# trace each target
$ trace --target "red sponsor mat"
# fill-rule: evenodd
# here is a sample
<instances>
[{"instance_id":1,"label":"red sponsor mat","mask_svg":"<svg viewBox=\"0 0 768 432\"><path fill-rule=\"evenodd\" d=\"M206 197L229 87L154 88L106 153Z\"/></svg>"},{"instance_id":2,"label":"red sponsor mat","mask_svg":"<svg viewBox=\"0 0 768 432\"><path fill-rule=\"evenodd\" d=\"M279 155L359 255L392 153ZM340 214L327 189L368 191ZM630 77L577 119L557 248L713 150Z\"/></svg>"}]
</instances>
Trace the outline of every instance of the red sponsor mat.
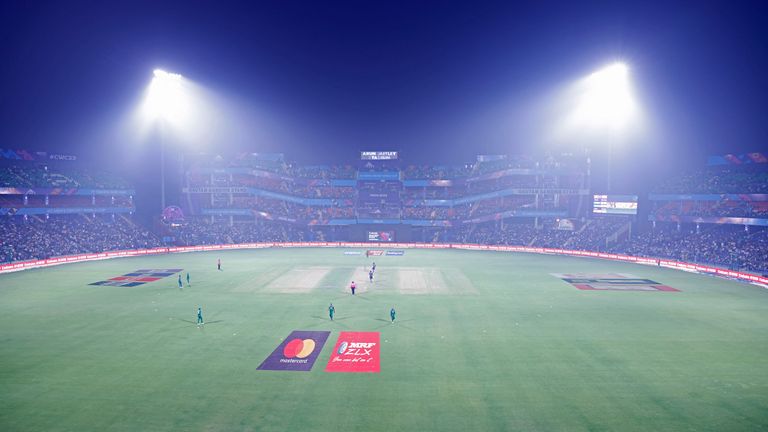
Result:
<instances>
[{"instance_id":1,"label":"red sponsor mat","mask_svg":"<svg viewBox=\"0 0 768 432\"><path fill-rule=\"evenodd\" d=\"M380 373L380 337L378 332L341 332L332 352L325 370L327 372L348 372Z\"/></svg>"}]
</instances>

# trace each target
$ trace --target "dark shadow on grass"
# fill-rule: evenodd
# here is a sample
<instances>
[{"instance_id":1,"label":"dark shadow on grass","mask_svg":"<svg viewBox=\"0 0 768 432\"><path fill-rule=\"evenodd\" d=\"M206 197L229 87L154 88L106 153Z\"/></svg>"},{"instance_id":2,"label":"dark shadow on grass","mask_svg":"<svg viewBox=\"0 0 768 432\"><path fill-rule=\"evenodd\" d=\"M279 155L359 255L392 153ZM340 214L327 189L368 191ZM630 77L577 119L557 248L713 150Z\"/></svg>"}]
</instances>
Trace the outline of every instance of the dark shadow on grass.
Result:
<instances>
[{"instance_id":1,"label":"dark shadow on grass","mask_svg":"<svg viewBox=\"0 0 768 432\"><path fill-rule=\"evenodd\" d=\"M195 325L199 324L195 321L188 320L184 319L177 319L177 320ZM215 320L213 321L208 321L203 324L214 324L224 322L224 320Z\"/></svg>"},{"instance_id":2,"label":"dark shadow on grass","mask_svg":"<svg viewBox=\"0 0 768 432\"><path fill-rule=\"evenodd\" d=\"M382 318L377 318L374 320L379 321L385 322L388 324L381 325L377 327L374 328L374 330L378 330L389 327L393 328L397 327L398 328L403 328L411 331L415 330L414 328L404 325L401 324L401 321L397 320L393 323L389 320L381 319Z\"/></svg>"},{"instance_id":3,"label":"dark shadow on grass","mask_svg":"<svg viewBox=\"0 0 768 432\"><path fill-rule=\"evenodd\" d=\"M323 321L321 322L317 322L317 321L311 324L303 326L309 328L313 328L321 326L334 325L345 328L349 327L343 323L337 321L340 319L334 319L332 322L330 319L324 318L318 318Z\"/></svg>"},{"instance_id":4,"label":"dark shadow on grass","mask_svg":"<svg viewBox=\"0 0 768 432\"><path fill-rule=\"evenodd\" d=\"M313 318L325 321L335 322L337 321L346 320L351 318L353 318L349 316L341 317L335 317L334 320L332 320L326 317L316 316L310 316Z\"/></svg>"},{"instance_id":5,"label":"dark shadow on grass","mask_svg":"<svg viewBox=\"0 0 768 432\"><path fill-rule=\"evenodd\" d=\"M394 325L388 322L388 324L384 324L376 327L372 330L378 330L383 329L388 327L392 327L390 326Z\"/></svg>"}]
</instances>

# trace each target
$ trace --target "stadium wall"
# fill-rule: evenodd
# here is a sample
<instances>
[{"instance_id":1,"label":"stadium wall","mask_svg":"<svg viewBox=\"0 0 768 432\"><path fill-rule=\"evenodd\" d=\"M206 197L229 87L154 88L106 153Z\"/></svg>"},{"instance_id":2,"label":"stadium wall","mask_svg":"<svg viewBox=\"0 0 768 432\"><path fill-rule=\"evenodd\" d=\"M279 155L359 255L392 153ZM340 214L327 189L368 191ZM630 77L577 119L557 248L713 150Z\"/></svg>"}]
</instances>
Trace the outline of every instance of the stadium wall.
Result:
<instances>
[{"instance_id":1,"label":"stadium wall","mask_svg":"<svg viewBox=\"0 0 768 432\"><path fill-rule=\"evenodd\" d=\"M447 249L531 253L595 258L602 259L665 267L695 273L704 274L756 284L768 288L768 277L709 266L671 260L586 251L518 246L500 246L471 244L396 243L343 242L266 242L262 243L254 243L156 248L152 249L126 250L65 256L40 260L21 261L0 265L0 274L30 269L80 262L127 257L174 253L240 249L284 248L305 247L397 249Z\"/></svg>"}]
</instances>

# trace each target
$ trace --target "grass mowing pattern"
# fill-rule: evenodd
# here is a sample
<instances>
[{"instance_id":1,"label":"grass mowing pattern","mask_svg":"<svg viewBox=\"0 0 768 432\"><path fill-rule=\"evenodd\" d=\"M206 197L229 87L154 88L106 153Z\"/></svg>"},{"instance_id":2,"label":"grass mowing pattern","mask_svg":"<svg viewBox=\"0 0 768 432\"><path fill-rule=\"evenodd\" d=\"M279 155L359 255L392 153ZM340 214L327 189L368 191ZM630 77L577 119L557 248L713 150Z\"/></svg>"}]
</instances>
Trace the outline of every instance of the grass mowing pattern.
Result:
<instances>
[{"instance_id":1,"label":"grass mowing pattern","mask_svg":"<svg viewBox=\"0 0 768 432\"><path fill-rule=\"evenodd\" d=\"M485 252L407 250L405 257L375 257L378 267L374 289L353 298L348 294L349 274L371 261L361 256L345 256L340 249L277 249L154 256L67 265L0 276L0 430L220 431L353 430L626 430L675 430L750 431L768 429L768 291L753 286L660 268L580 258ZM339 331L380 331L381 341L381 374L330 374L323 371ZM328 330L332 332L311 373L256 371L257 367L291 330ZM579 291L549 273L577 273L629 273L677 288L682 292ZM133 288L101 287L87 285L140 268L183 268L191 273L192 287L178 290L176 276ZM402 294L398 288L395 267L441 270L446 288L431 294ZM279 293L271 283L296 267L330 267L314 289L305 293ZM199 330L194 323L197 306L202 305L207 325ZM332 301L336 307L336 322L327 319L327 305ZM390 325L388 311L397 308L398 322ZM216 271L216 258L221 256L224 272Z\"/></svg>"}]
</instances>

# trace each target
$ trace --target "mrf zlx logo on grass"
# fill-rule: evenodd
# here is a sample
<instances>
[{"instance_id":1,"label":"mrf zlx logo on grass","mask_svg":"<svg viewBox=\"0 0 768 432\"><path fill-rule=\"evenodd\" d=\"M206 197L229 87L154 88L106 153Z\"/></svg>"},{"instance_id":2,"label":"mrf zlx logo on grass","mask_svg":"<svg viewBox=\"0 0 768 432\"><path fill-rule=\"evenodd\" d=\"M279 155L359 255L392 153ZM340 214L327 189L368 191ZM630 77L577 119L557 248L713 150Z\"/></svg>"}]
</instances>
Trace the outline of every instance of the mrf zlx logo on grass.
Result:
<instances>
[{"instance_id":1,"label":"mrf zlx logo on grass","mask_svg":"<svg viewBox=\"0 0 768 432\"><path fill-rule=\"evenodd\" d=\"M376 373L380 372L380 338L378 332L341 332L327 365L326 372L353 372Z\"/></svg>"},{"instance_id":2,"label":"mrf zlx logo on grass","mask_svg":"<svg viewBox=\"0 0 768 432\"><path fill-rule=\"evenodd\" d=\"M257 369L262 370L303 371L310 371L321 351L330 333L329 331L293 331L262 363Z\"/></svg>"}]
</instances>

